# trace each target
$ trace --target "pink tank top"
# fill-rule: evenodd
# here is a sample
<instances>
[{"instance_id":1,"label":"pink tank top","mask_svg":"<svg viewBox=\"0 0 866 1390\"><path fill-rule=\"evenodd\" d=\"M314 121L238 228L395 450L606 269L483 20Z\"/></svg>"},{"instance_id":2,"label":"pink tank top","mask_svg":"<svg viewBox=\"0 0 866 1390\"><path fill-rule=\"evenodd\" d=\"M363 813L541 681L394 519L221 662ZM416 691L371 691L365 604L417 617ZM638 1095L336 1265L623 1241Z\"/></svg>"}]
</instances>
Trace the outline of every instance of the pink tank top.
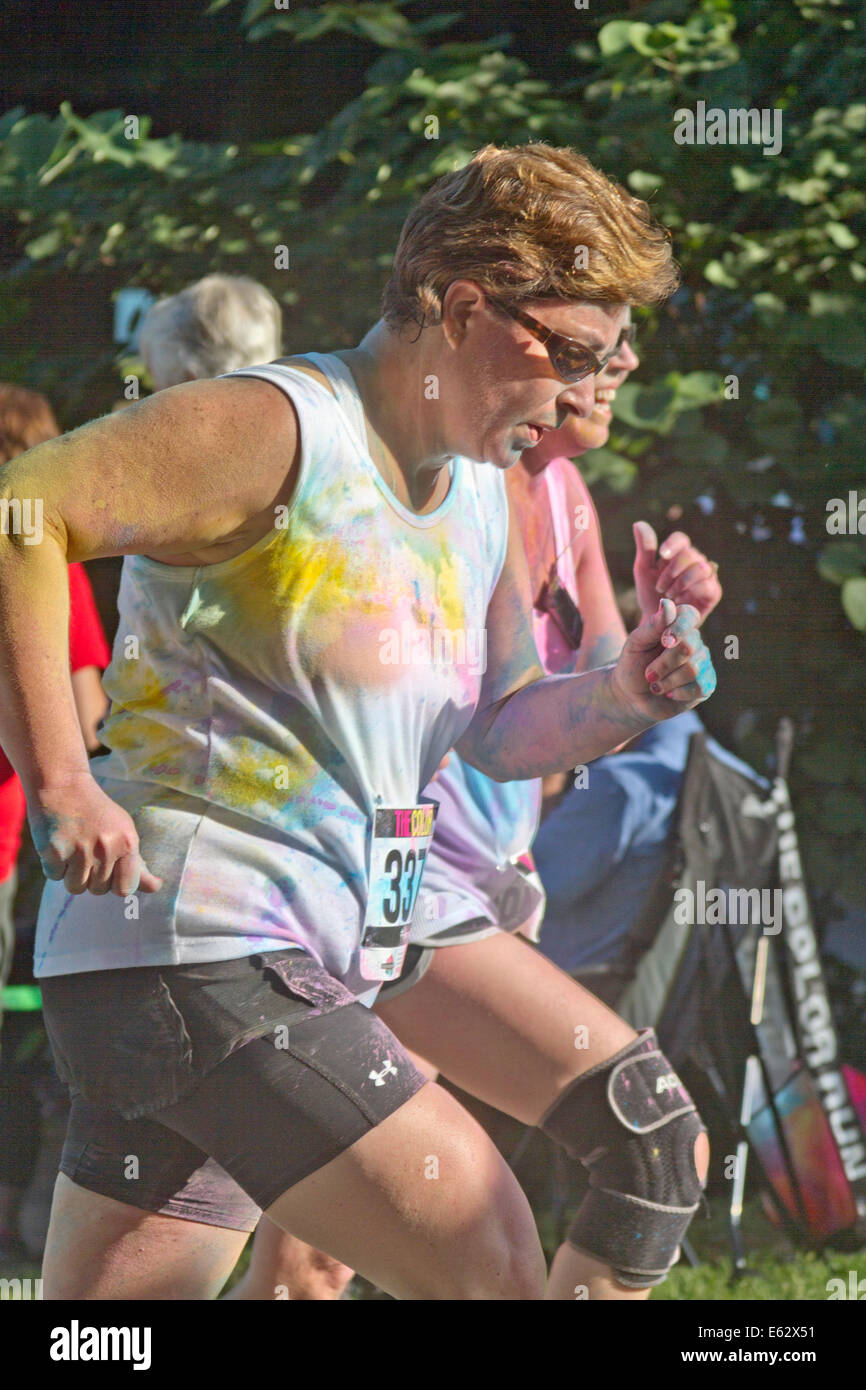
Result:
<instances>
[{"instance_id":1,"label":"pink tank top","mask_svg":"<svg viewBox=\"0 0 866 1390\"><path fill-rule=\"evenodd\" d=\"M565 458L555 458L548 466L543 475L547 489L553 528L557 575L559 583L578 607L578 595L572 548L574 529L572 525L567 498L565 469L570 469L574 466ZM568 644L557 626L548 615L532 609L533 633L539 657L547 674L557 674L574 668L577 654Z\"/></svg>"}]
</instances>

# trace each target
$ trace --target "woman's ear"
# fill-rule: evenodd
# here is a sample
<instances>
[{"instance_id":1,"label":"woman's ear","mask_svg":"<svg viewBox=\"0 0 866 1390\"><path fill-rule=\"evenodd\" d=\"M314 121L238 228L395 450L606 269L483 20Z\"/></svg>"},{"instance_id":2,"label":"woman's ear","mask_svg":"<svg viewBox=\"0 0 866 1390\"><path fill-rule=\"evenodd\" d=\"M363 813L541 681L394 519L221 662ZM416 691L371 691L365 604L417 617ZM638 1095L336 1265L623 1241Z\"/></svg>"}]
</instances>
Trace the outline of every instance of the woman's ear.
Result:
<instances>
[{"instance_id":1,"label":"woman's ear","mask_svg":"<svg viewBox=\"0 0 866 1390\"><path fill-rule=\"evenodd\" d=\"M481 312L484 306L484 291L472 280L456 280L449 285L442 300L441 325L446 340L451 347L455 347L466 334L473 314Z\"/></svg>"}]
</instances>

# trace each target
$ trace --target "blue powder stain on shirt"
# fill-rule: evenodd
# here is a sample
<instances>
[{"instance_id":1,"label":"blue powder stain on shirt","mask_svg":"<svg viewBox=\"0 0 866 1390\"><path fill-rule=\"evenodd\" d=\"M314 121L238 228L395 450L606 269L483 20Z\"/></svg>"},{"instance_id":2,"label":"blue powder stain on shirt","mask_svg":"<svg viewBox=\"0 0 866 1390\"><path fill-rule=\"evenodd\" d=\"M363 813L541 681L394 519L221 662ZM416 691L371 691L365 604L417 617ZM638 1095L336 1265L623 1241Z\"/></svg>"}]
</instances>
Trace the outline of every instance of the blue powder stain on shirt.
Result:
<instances>
[{"instance_id":1,"label":"blue powder stain on shirt","mask_svg":"<svg viewBox=\"0 0 866 1390\"><path fill-rule=\"evenodd\" d=\"M76 895L69 894L64 905L58 914L51 928L46 949L40 953L39 963L40 967L48 954L48 948L52 943L60 923L74 900Z\"/></svg>"}]
</instances>

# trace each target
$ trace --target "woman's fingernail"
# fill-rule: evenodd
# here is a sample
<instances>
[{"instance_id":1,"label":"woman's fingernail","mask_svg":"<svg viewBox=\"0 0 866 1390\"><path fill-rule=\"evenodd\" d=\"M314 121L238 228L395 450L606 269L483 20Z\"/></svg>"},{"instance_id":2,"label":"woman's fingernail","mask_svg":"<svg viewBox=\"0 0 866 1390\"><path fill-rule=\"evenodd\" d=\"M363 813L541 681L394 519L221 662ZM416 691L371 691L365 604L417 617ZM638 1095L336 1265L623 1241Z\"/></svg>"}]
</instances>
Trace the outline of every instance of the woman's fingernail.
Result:
<instances>
[{"instance_id":1,"label":"woman's fingernail","mask_svg":"<svg viewBox=\"0 0 866 1390\"><path fill-rule=\"evenodd\" d=\"M671 633L666 633L662 636L661 643L664 647L669 648L675 645L678 639Z\"/></svg>"},{"instance_id":2,"label":"woman's fingernail","mask_svg":"<svg viewBox=\"0 0 866 1390\"><path fill-rule=\"evenodd\" d=\"M653 682L650 688L653 692L657 694L661 693L661 686L659 682Z\"/></svg>"},{"instance_id":3,"label":"woman's fingernail","mask_svg":"<svg viewBox=\"0 0 866 1390\"><path fill-rule=\"evenodd\" d=\"M657 677L657 673L653 671L646 671L646 676L647 680L651 682L656 681Z\"/></svg>"}]
</instances>

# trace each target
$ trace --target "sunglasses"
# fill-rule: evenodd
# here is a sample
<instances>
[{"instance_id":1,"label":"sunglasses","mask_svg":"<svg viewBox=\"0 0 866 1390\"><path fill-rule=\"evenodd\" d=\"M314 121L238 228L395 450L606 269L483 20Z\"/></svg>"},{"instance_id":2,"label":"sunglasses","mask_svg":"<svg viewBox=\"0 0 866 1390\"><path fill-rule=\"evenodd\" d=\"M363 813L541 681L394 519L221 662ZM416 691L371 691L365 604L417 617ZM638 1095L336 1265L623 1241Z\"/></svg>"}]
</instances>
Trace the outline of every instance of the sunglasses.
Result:
<instances>
[{"instance_id":1,"label":"sunglasses","mask_svg":"<svg viewBox=\"0 0 866 1390\"><path fill-rule=\"evenodd\" d=\"M536 610L550 617L571 649L576 652L581 644L583 633L583 620L579 609L569 594L559 582L557 571L557 562L555 559L548 577L534 605Z\"/></svg>"},{"instance_id":2,"label":"sunglasses","mask_svg":"<svg viewBox=\"0 0 866 1390\"><path fill-rule=\"evenodd\" d=\"M626 334L633 331L633 324L622 331L615 347L602 358L597 357L589 348L573 339L548 328L522 309L507 306L500 301L488 295L488 302L500 311L517 322L544 345L554 369L560 378L569 383L575 383L589 376L600 374L619 350Z\"/></svg>"}]
</instances>

